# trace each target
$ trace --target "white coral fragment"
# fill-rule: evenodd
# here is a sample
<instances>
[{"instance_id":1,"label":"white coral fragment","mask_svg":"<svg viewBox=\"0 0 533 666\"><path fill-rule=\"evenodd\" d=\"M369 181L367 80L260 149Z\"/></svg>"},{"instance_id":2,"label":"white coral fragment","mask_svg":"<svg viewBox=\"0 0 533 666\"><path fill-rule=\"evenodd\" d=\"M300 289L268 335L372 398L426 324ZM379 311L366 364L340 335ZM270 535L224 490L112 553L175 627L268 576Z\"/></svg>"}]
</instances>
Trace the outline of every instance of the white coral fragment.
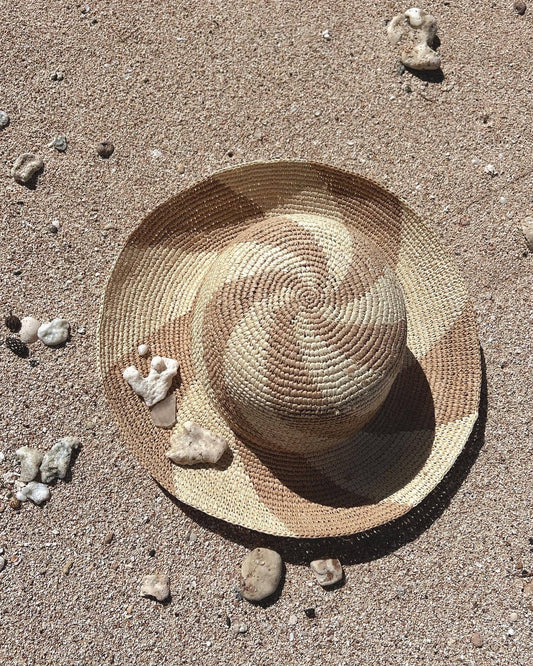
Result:
<instances>
[{"instance_id":1,"label":"white coral fragment","mask_svg":"<svg viewBox=\"0 0 533 666\"><path fill-rule=\"evenodd\" d=\"M41 479L44 483L49 483L57 479L64 479L67 473L70 463L72 451L79 446L79 440L75 437L64 437L55 443L49 451L45 453L40 469Z\"/></svg>"},{"instance_id":2,"label":"white coral fragment","mask_svg":"<svg viewBox=\"0 0 533 666\"><path fill-rule=\"evenodd\" d=\"M63 344L68 338L70 327L69 323L66 319L56 318L51 321L44 323L40 326L37 332L38 337L45 345L54 347Z\"/></svg>"},{"instance_id":3,"label":"white coral fragment","mask_svg":"<svg viewBox=\"0 0 533 666\"><path fill-rule=\"evenodd\" d=\"M24 502L29 499L35 504L39 505L50 498L50 491L47 485L33 481L16 493L16 497L20 502Z\"/></svg>"},{"instance_id":4,"label":"white coral fragment","mask_svg":"<svg viewBox=\"0 0 533 666\"><path fill-rule=\"evenodd\" d=\"M37 449L26 446L20 448L16 451L16 455L21 463L21 468L19 480L23 483L26 484L34 480L38 473L43 459L44 453Z\"/></svg>"},{"instance_id":5,"label":"white coral fragment","mask_svg":"<svg viewBox=\"0 0 533 666\"><path fill-rule=\"evenodd\" d=\"M204 463L209 463L213 464L218 462L228 447L226 440L220 436L215 434L195 423L188 421L183 424L184 432L173 435L171 439L172 447L166 454L174 463L181 465L192 465Z\"/></svg>"},{"instance_id":6,"label":"white coral fragment","mask_svg":"<svg viewBox=\"0 0 533 666\"><path fill-rule=\"evenodd\" d=\"M437 31L437 23L434 17L419 8L411 8L403 13L396 15L390 22L387 28L389 42L394 46L398 46L401 62L407 67L418 70L436 70L440 68L441 62L441 57L431 46L434 42Z\"/></svg>"},{"instance_id":7,"label":"white coral fragment","mask_svg":"<svg viewBox=\"0 0 533 666\"><path fill-rule=\"evenodd\" d=\"M135 366L129 366L123 372L123 377L137 394L143 398L147 406L150 407L164 399L172 383L172 379L177 373L179 365L176 360L158 356L152 358L150 372L145 379Z\"/></svg>"}]
</instances>

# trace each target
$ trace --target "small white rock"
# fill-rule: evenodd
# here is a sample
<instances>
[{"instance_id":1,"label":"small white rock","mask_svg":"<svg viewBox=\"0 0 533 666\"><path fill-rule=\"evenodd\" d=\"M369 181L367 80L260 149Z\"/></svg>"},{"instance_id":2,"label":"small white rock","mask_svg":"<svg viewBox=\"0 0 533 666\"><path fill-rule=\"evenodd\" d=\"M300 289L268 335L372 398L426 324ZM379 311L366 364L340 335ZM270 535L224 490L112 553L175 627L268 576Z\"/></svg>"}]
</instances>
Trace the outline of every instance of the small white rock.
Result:
<instances>
[{"instance_id":1,"label":"small white rock","mask_svg":"<svg viewBox=\"0 0 533 666\"><path fill-rule=\"evenodd\" d=\"M289 616L288 623L289 626L293 626L297 624L298 620L297 616L293 614Z\"/></svg>"},{"instance_id":2,"label":"small white rock","mask_svg":"<svg viewBox=\"0 0 533 666\"><path fill-rule=\"evenodd\" d=\"M0 557L0 572L5 568L6 562L5 558L4 557Z\"/></svg>"},{"instance_id":3,"label":"small white rock","mask_svg":"<svg viewBox=\"0 0 533 666\"><path fill-rule=\"evenodd\" d=\"M492 176L496 176L498 173L495 167L491 164L487 164L484 168L484 172Z\"/></svg>"},{"instance_id":4,"label":"small white rock","mask_svg":"<svg viewBox=\"0 0 533 666\"><path fill-rule=\"evenodd\" d=\"M342 579L343 573L342 565L338 559L333 559L329 558L327 559L321 559L315 560L310 563L310 567L314 574L317 580L322 587L327 586L334 585Z\"/></svg>"},{"instance_id":5,"label":"small white rock","mask_svg":"<svg viewBox=\"0 0 533 666\"><path fill-rule=\"evenodd\" d=\"M7 127L10 121L8 114L4 111L0 109L0 128L4 128Z\"/></svg>"},{"instance_id":6,"label":"small white rock","mask_svg":"<svg viewBox=\"0 0 533 666\"><path fill-rule=\"evenodd\" d=\"M162 574L146 575L143 579L140 592L142 596L152 597L161 602L165 601L170 596L170 580L168 575Z\"/></svg>"},{"instance_id":7,"label":"small white rock","mask_svg":"<svg viewBox=\"0 0 533 666\"><path fill-rule=\"evenodd\" d=\"M165 453L174 463L181 465L193 465L203 463L209 463L213 464L218 462L228 447L226 440L220 436L212 433L195 423L188 421L183 424L183 433L174 433L171 437L171 449Z\"/></svg>"},{"instance_id":8,"label":"small white rock","mask_svg":"<svg viewBox=\"0 0 533 666\"><path fill-rule=\"evenodd\" d=\"M512 636L514 636L515 632L513 628L509 628L507 631L507 635L511 637Z\"/></svg>"},{"instance_id":9,"label":"small white rock","mask_svg":"<svg viewBox=\"0 0 533 666\"><path fill-rule=\"evenodd\" d=\"M39 468L42 462L44 454L42 451L26 446L20 448L16 451L16 455L21 463L21 468L19 480L25 484L33 481L39 472Z\"/></svg>"},{"instance_id":10,"label":"small white rock","mask_svg":"<svg viewBox=\"0 0 533 666\"><path fill-rule=\"evenodd\" d=\"M331 36L328 29L326 29L322 32L322 36L324 40L329 41L331 40Z\"/></svg>"},{"instance_id":11,"label":"small white rock","mask_svg":"<svg viewBox=\"0 0 533 666\"><path fill-rule=\"evenodd\" d=\"M176 360L158 356L154 356L151 362L151 368L148 377L144 378L135 366L129 366L123 372L123 377L137 394L143 398L147 406L150 407L164 399L172 383L173 378L177 373L179 365Z\"/></svg>"},{"instance_id":12,"label":"small white rock","mask_svg":"<svg viewBox=\"0 0 533 666\"><path fill-rule=\"evenodd\" d=\"M24 502L29 499L35 504L39 505L50 498L50 490L46 484L33 481L16 493L16 497L20 502Z\"/></svg>"},{"instance_id":13,"label":"small white rock","mask_svg":"<svg viewBox=\"0 0 533 666\"><path fill-rule=\"evenodd\" d=\"M264 548L257 548L246 555L242 563L241 570L241 592L244 598L251 601L260 601L272 595L278 588L281 578L283 565L282 560L279 554L272 550Z\"/></svg>"},{"instance_id":14,"label":"small white rock","mask_svg":"<svg viewBox=\"0 0 533 666\"><path fill-rule=\"evenodd\" d=\"M45 453L43 459L40 469L41 478L44 483L49 483L57 479L64 479L67 473L70 463L72 451L79 447L79 438L67 436L57 441L50 450Z\"/></svg>"},{"instance_id":15,"label":"small white rock","mask_svg":"<svg viewBox=\"0 0 533 666\"><path fill-rule=\"evenodd\" d=\"M518 615L516 612L512 612L509 617L510 622L516 622L518 619Z\"/></svg>"},{"instance_id":16,"label":"small white rock","mask_svg":"<svg viewBox=\"0 0 533 666\"><path fill-rule=\"evenodd\" d=\"M21 321L20 338L23 343L27 344L31 344L38 340L38 330L40 326L39 321L32 317L24 317Z\"/></svg>"},{"instance_id":17,"label":"small white rock","mask_svg":"<svg viewBox=\"0 0 533 666\"><path fill-rule=\"evenodd\" d=\"M51 321L44 323L38 328L38 337L45 345L54 347L63 344L68 338L70 326L67 320L58 318L56 318Z\"/></svg>"},{"instance_id":18,"label":"small white rock","mask_svg":"<svg viewBox=\"0 0 533 666\"><path fill-rule=\"evenodd\" d=\"M140 344L138 348L138 352L139 356L143 357L149 354L149 349L148 345L144 344Z\"/></svg>"},{"instance_id":19,"label":"small white rock","mask_svg":"<svg viewBox=\"0 0 533 666\"><path fill-rule=\"evenodd\" d=\"M394 46L398 47L401 62L406 66L416 70L436 70L440 68L441 62L441 57L431 46L434 42L437 31L437 23L434 17L419 8L412 8L395 16L390 22L387 28L389 42Z\"/></svg>"}]
</instances>

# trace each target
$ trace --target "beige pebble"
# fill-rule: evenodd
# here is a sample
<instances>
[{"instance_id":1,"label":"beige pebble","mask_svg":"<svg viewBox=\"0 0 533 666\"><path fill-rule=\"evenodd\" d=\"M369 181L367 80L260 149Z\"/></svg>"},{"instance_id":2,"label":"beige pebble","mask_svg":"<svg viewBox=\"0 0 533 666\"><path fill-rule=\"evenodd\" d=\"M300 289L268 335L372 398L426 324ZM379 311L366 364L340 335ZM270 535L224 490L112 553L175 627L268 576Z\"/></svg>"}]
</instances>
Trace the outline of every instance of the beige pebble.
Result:
<instances>
[{"instance_id":1,"label":"beige pebble","mask_svg":"<svg viewBox=\"0 0 533 666\"><path fill-rule=\"evenodd\" d=\"M114 537L114 533L111 531L107 533L103 541L105 545L109 545L113 539Z\"/></svg>"},{"instance_id":2,"label":"beige pebble","mask_svg":"<svg viewBox=\"0 0 533 666\"><path fill-rule=\"evenodd\" d=\"M178 173L178 174L183 175L185 172L185 166L181 163L179 163L176 168Z\"/></svg>"},{"instance_id":3,"label":"beige pebble","mask_svg":"<svg viewBox=\"0 0 533 666\"><path fill-rule=\"evenodd\" d=\"M168 575L162 574L146 575L143 579L140 592L142 596L148 597L152 597L161 602L165 601L170 596L170 580Z\"/></svg>"},{"instance_id":4,"label":"beige pebble","mask_svg":"<svg viewBox=\"0 0 533 666\"><path fill-rule=\"evenodd\" d=\"M19 156L14 163L12 170L12 176L17 183L22 184L28 184L44 167L44 161L39 157L30 153L26 153Z\"/></svg>"},{"instance_id":5,"label":"beige pebble","mask_svg":"<svg viewBox=\"0 0 533 666\"><path fill-rule=\"evenodd\" d=\"M471 642L473 646L478 647L482 647L484 643L484 641L482 637L479 632L474 632L471 637Z\"/></svg>"},{"instance_id":6,"label":"beige pebble","mask_svg":"<svg viewBox=\"0 0 533 666\"><path fill-rule=\"evenodd\" d=\"M281 580L282 570L282 561L280 555L276 552L272 550L264 548L256 548L245 556L241 568L241 591L244 598L251 601L259 601L272 595L277 589Z\"/></svg>"},{"instance_id":7,"label":"beige pebble","mask_svg":"<svg viewBox=\"0 0 533 666\"><path fill-rule=\"evenodd\" d=\"M510 622L516 622L518 619L518 614L515 612L511 612L509 618Z\"/></svg>"},{"instance_id":8,"label":"beige pebble","mask_svg":"<svg viewBox=\"0 0 533 666\"><path fill-rule=\"evenodd\" d=\"M157 403L149 409L155 425L162 428L169 428L175 425L176 419L176 398L175 394L170 394L163 400Z\"/></svg>"},{"instance_id":9,"label":"beige pebble","mask_svg":"<svg viewBox=\"0 0 533 666\"><path fill-rule=\"evenodd\" d=\"M522 231L526 241L529 251L533 253L533 218L526 218L522 225Z\"/></svg>"},{"instance_id":10,"label":"beige pebble","mask_svg":"<svg viewBox=\"0 0 533 666\"><path fill-rule=\"evenodd\" d=\"M328 559L321 559L315 560L310 563L310 567L314 574L317 580L321 586L328 586L333 585L342 580L343 574L342 565L338 559L326 558Z\"/></svg>"},{"instance_id":11,"label":"beige pebble","mask_svg":"<svg viewBox=\"0 0 533 666\"><path fill-rule=\"evenodd\" d=\"M70 572L74 563L72 560L68 560L64 565L62 568L62 572L64 575L68 575Z\"/></svg>"}]
</instances>

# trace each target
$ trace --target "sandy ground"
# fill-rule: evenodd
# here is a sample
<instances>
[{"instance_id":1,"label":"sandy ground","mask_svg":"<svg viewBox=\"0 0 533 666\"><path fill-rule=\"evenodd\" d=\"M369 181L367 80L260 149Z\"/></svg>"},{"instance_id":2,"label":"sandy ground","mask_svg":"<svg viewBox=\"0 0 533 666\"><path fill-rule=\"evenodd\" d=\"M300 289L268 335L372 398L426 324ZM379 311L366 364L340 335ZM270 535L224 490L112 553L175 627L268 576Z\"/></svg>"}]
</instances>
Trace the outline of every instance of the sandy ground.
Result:
<instances>
[{"instance_id":1,"label":"sandy ground","mask_svg":"<svg viewBox=\"0 0 533 666\"><path fill-rule=\"evenodd\" d=\"M518 228L524 216L533 214L533 48L531 44L533 5L519 17L509 1L435 2L427 7L439 19L444 81L434 82L397 72L396 55L386 41L385 21L408 6L397 2L226 0L89 3L0 0L0 104L12 121L0 134L1 313L69 318L73 337L64 349L31 348L37 368L0 346L1 450L0 478L15 468L14 450L25 444L47 448L62 434L79 435L83 446L67 482L54 487L51 501L41 508L25 504L18 513L7 506L7 488L0 490L0 543L8 564L0 576L0 662L7 664L383 664L530 664L533 647L533 600L522 591L533 569L532 482L533 426L532 262ZM420 508L398 523L369 535L324 544L278 541L225 526L180 506L163 494L128 453L110 416L95 369L95 331L102 290L114 260L130 231L161 201L218 168L254 159L278 157L310 158L345 167L380 180L431 221L458 258L474 300L486 362L486 415L451 476ZM250 546L274 544L288 564L280 599L265 607L254 607L234 596L240 562ZM342 558L347 576L344 587L326 592L313 582L307 561L326 550ZM8 174L17 155L31 150L43 156L46 167L34 190L17 185ZM171 575L172 599L165 606L138 596L142 575L158 571ZM117 146L108 161L96 156L94 144L106 138ZM46 146L59 132L69 137L65 155ZM484 646L472 646L472 633L480 632ZM52 71L64 71L63 81L50 81ZM61 230L53 236L47 228L59 219ZM490 163L499 174L492 177L483 170ZM316 608L315 620L305 616L308 607ZM234 633L240 623L249 627L245 634Z\"/></svg>"}]
</instances>

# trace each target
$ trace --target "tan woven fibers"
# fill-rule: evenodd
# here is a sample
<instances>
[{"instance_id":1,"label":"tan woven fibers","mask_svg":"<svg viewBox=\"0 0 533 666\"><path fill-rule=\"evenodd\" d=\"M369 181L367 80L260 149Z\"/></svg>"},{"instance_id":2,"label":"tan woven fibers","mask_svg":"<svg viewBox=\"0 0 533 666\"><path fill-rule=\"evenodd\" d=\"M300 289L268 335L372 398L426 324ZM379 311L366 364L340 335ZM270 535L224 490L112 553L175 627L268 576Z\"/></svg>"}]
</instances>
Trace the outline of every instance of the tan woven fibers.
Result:
<instances>
[{"instance_id":1,"label":"tan woven fibers","mask_svg":"<svg viewBox=\"0 0 533 666\"><path fill-rule=\"evenodd\" d=\"M129 239L111 274L104 298L99 329L99 361L105 392L128 444L152 476L181 500L216 517L256 530L284 536L317 537L351 534L393 520L421 501L441 480L464 446L476 421L481 381L480 354L472 311L458 270L432 231L395 196L365 178L315 163L280 161L245 165L219 173L176 196L148 216ZM178 359L181 365L179 380L172 388L178 400L178 425L189 419L226 437L232 450L214 467L187 469L174 466L165 456L174 435L153 425L148 409L122 378L122 370L131 363L147 374L149 361L138 357L137 345L147 342L153 353Z\"/></svg>"}]
</instances>

